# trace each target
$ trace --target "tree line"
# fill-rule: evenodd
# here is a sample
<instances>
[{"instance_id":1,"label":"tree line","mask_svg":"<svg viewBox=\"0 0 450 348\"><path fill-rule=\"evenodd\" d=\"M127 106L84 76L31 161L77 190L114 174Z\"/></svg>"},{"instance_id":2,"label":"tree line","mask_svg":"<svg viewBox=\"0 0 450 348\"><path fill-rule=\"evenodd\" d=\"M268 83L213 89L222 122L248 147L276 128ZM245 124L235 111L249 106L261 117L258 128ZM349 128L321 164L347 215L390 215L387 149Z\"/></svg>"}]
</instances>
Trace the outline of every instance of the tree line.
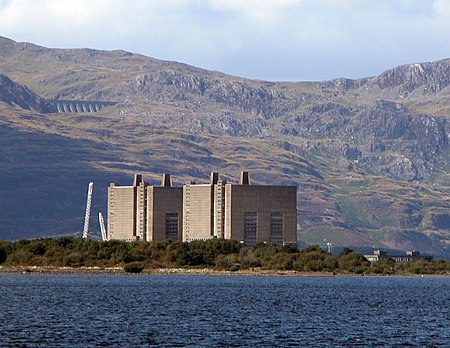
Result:
<instances>
[{"instance_id":1,"label":"tree line","mask_svg":"<svg viewBox=\"0 0 450 348\"><path fill-rule=\"evenodd\" d=\"M49 238L32 240L8 241L0 241L0 265L6 266L77 267L121 267L130 272L138 272L146 268L172 268L176 267L197 268L209 268L234 271L241 269L260 268L270 270L291 270L307 272L333 272L341 274L450 274L450 260L420 260L402 263L396 263L389 259L371 263L360 253L347 248L337 255L333 255L315 245L300 249L292 245L281 245L270 243L261 243L251 248L242 247L238 241L220 239L186 242L173 242L169 240L160 242L127 242L115 240L102 241L69 237L56 239Z\"/></svg>"}]
</instances>

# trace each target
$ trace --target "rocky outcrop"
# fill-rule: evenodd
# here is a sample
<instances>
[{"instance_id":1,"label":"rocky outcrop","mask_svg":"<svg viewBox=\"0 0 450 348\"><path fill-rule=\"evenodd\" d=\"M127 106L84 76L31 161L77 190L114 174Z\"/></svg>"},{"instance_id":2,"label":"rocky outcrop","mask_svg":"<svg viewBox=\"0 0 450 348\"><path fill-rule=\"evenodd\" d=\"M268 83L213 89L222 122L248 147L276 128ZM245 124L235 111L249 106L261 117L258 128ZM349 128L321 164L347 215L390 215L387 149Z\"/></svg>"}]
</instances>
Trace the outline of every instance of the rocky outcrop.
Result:
<instances>
[{"instance_id":1,"label":"rocky outcrop","mask_svg":"<svg viewBox=\"0 0 450 348\"><path fill-rule=\"evenodd\" d=\"M441 161L447 162L446 152L448 151L448 120L443 117L436 117L428 115L414 114L403 105L389 101L379 100L367 107L355 106L351 107L336 103L318 104L308 108L301 114L295 114L282 117L282 122L278 129L280 133L293 136L300 136L311 140L303 142L305 150L320 149L328 153L333 157L344 159L363 166L372 172L408 180L417 180L428 178L433 172L433 168Z\"/></svg>"},{"instance_id":2,"label":"rocky outcrop","mask_svg":"<svg viewBox=\"0 0 450 348\"><path fill-rule=\"evenodd\" d=\"M401 95L405 97L414 91L420 89L423 94L431 94L440 92L450 84L450 59L434 62L405 65L386 71L377 77L374 82L381 90L388 88L398 87Z\"/></svg>"},{"instance_id":3,"label":"rocky outcrop","mask_svg":"<svg viewBox=\"0 0 450 348\"><path fill-rule=\"evenodd\" d=\"M431 175L433 167L438 161L445 160L446 153L448 146L448 135L446 131L446 119L424 115L414 115L404 107L397 104L383 101L378 103L372 108L360 115L356 132L363 143L360 147L365 163L378 172L409 180L425 179ZM373 156L378 157L378 160L369 160Z\"/></svg>"},{"instance_id":4,"label":"rocky outcrop","mask_svg":"<svg viewBox=\"0 0 450 348\"><path fill-rule=\"evenodd\" d=\"M355 90L365 85L368 81L370 80L366 78L360 79L355 80L355 79L340 78L328 81L324 81L320 83L320 88L324 90L331 90L339 94L339 95L343 95L351 90Z\"/></svg>"},{"instance_id":5,"label":"rocky outcrop","mask_svg":"<svg viewBox=\"0 0 450 348\"><path fill-rule=\"evenodd\" d=\"M151 100L171 100L188 101L195 105L218 104L238 109L243 112L255 115L261 115L266 118L277 116L295 107L296 102L285 97L283 93L268 89L262 86L249 83L237 80L225 81L198 76L191 74L186 74L175 71L155 71L157 72L147 73L137 76L131 87L137 92L144 95Z\"/></svg>"},{"instance_id":6,"label":"rocky outcrop","mask_svg":"<svg viewBox=\"0 0 450 348\"><path fill-rule=\"evenodd\" d=\"M6 76L0 74L0 101L10 106L20 107L24 109L33 110L40 113L53 112L57 109L49 102L30 91L26 86L18 84L14 82Z\"/></svg>"}]
</instances>

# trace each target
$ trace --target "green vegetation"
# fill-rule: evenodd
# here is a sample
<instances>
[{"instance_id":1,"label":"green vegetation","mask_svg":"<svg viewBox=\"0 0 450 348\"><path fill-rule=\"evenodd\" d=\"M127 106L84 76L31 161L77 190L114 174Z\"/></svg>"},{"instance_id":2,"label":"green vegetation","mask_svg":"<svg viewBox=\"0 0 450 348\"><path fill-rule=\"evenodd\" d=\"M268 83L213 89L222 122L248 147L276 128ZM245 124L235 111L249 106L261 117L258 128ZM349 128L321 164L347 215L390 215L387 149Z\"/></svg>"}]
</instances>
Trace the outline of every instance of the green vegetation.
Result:
<instances>
[{"instance_id":1,"label":"green vegetation","mask_svg":"<svg viewBox=\"0 0 450 348\"><path fill-rule=\"evenodd\" d=\"M132 263L128 263L123 266L124 271L128 273L134 273L136 274L142 272L144 268L144 266L142 263L138 262L130 262Z\"/></svg>"},{"instance_id":2,"label":"green vegetation","mask_svg":"<svg viewBox=\"0 0 450 348\"><path fill-rule=\"evenodd\" d=\"M145 269L182 267L187 268L209 268L219 270L237 271L241 269L258 268L268 270L289 270L305 272L332 272L340 274L373 274L377 275L402 274L450 274L450 261L442 260L425 261L421 260L407 263L394 263L391 259L370 264L361 253L345 248L339 255L334 256L315 245L300 250L293 246L261 243L252 248L241 247L238 241L217 239L185 243L168 241L160 242L148 242L98 241L65 237L60 239L49 239L23 240L15 242L0 241L0 264L6 267L11 266L72 267L122 267L127 273L139 273Z\"/></svg>"}]
</instances>

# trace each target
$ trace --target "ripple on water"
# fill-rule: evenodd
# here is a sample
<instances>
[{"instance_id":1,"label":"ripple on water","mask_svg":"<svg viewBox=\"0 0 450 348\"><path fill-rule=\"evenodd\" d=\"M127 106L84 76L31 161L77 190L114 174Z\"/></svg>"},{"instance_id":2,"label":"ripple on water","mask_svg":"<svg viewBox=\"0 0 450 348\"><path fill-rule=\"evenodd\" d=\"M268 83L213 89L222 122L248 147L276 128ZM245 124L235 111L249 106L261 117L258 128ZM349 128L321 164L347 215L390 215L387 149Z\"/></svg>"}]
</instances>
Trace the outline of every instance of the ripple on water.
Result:
<instances>
[{"instance_id":1,"label":"ripple on water","mask_svg":"<svg viewBox=\"0 0 450 348\"><path fill-rule=\"evenodd\" d=\"M335 277L331 278L226 276L106 275L0 275L0 290L2 295L0 305L0 347L45 347L68 346L74 347L203 346L417 346L447 346L450 341L450 278L442 277L423 278L413 277Z\"/></svg>"}]
</instances>

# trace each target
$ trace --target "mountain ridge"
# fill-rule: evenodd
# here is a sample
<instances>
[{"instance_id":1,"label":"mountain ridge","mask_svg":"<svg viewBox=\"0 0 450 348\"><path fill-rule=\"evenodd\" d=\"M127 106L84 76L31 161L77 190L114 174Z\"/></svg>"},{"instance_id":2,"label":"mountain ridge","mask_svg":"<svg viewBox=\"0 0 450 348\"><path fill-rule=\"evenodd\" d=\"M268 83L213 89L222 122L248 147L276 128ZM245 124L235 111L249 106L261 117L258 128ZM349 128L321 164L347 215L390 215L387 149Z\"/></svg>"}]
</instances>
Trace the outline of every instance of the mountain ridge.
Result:
<instances>
[{"instance_id":1,"label":"mountain ridge","mask_svg":"<svg viewBox=\"0 0 450 348\"><path fill-rule=\"evenodd\" d=\"M170 172L181 181L206 180L208 171L219 171L226 180L234 180L241 169L250 170L257 183L296 183L299 187L298 200L300 239L309 243L330 240L332 244L404 248L410 248L447 255L450 237L449 178L449 148L448 143L450 107L448 73L450 60L400 66L373 77L313 82L273 82L240 78L179 63L162 61L122 51L112 51L48 49L30 44L16 44L0 39L0 72L48 99L111 100L118 103L93 114L61 114L11 110L10 105L0 111L1 124L21 131L42 132L73 141L93 141L89 147L93 154L98 146L106 146L95 160L84 157L83 161L95 172L92 176L104 183L102 175L124 179L139 171L155 182L161 172ZM83 214L71 207L71 217ZM104 197L98 207L104 210ZM64 155L62 163L71 162ZM51 189L44 185L43 189L47 192ZM44 145L39 151L47 151Z\"/></svg>"}]
</instances>

